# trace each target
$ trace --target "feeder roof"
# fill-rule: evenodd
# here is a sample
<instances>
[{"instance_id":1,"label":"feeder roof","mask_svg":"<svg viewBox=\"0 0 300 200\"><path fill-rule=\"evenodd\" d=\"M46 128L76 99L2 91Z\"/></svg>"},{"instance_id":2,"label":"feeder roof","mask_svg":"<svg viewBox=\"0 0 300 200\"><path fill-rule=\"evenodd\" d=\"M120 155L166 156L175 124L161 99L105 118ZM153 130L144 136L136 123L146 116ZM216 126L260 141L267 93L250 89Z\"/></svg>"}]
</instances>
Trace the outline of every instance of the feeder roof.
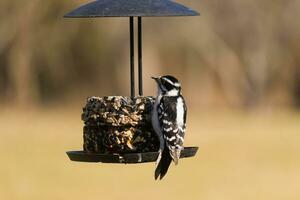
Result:
<instances>
[{"instance_id":1,"label":"feeder roof","mask_svg":"<svg viewBox=\"0 0 300 200\"><path fill-rule=\"evenodd\" d=\"M169 0L99 0L89 3L78 8L65 15L65 17L70 18L77 18L100 17L128 17L132 16L133 17L137 16L142 17L167 16L194 16L199 15L199 13L191 9L173 1Z\"/></svg>"}]
</instances>

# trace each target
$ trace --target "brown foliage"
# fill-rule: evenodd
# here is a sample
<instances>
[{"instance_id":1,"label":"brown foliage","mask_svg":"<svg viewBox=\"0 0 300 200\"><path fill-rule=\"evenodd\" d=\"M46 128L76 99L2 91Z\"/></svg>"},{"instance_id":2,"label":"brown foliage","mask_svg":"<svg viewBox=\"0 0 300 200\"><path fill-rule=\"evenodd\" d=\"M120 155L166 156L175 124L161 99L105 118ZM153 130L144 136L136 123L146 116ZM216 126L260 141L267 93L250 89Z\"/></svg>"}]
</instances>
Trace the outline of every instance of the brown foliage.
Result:
<instances>
[{"instance_id":1,"label":"brown foliage","mask_svg":"<svg viewBox=\"0 0 300 200\"><path fill-rule=\"evenodd\" d=\"M243 106L261 105L270 104L297 105L300 101L299 35L300 29L297 22L300 5L298 1L269 0L261 1L239 0L227 1L213 0L200 2L191 0L181 1L201 12L201 17L185 18L153 18L144 20L144 46L146 93L151 93L154 86L148 79L149 75L156 74L169 73L179 77L184 84L184 91L189 100L202 105L213 104L219 104ZM128 69L128 32L127 19L62 19L65 13L87 1L43 1L33 0L29 1L3 0L0 4L0 101L26 104L33 104L41 102L54 102L70 96L78 96L83 100L86 96L97 95L127 95L129 90Z\"/></svg>"}]
</instances>

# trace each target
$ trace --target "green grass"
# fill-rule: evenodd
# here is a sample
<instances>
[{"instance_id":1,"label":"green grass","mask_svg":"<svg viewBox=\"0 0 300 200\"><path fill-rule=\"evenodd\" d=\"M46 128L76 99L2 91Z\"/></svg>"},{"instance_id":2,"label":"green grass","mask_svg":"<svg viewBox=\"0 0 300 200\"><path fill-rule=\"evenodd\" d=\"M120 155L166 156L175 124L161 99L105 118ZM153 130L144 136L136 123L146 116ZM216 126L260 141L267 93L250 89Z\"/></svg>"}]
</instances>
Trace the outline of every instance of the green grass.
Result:
<instances>
[{"instance_id":1,"label":"green grass","mask_svg":"<svg viewBox=\"0 0 300 200\"><path fill-rule=\"evenodd\" d=\"M80 112L64 112L60 109L49 111L5 111L0 113L0 156L1 160L0 169L0 199L11 200L26 199L30 200L101 199L143 199L195 199L222 200L285 199L293 200L300 199L300 114L291 112L260 113L226 112L190 113L185 145L195 145L201 147L195 158L181 160L180 164L176 167L172 166L164 181L154 181L153 174L155 165L153 163L134 165L76 163L68 160L65 151L82 149L82 124L80 120Z\"/></svg>"}]
</instances>

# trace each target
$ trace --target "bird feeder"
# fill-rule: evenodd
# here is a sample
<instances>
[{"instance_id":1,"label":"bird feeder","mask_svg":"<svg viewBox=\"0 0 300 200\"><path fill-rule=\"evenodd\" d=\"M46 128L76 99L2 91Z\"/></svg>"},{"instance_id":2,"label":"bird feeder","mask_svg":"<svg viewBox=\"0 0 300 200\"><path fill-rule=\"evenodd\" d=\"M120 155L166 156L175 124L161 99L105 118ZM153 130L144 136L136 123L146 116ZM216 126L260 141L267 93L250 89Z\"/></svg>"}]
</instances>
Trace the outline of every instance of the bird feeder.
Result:
<instances>
[{"instance_id":1,"label":"bird feeder","mask_svg":"<svg viewBox=\"0 0 300 200\"><path fill-rule=\"evenodd\" d=\"M98 0L82 6L70 12L63 17L68 18L84 18L107 17L128 17L129 21L130 45L130 97L107 97L101 98L93 97L89 98L82 117L86 124L84 131L85 146L83 151L68 151L67 154L72 161L89 162L116 163L139 163L156 161L158 154L155 144L158 140L153 139L150 132L144 127L149 127L149 116L154 100L152 97L143 97L143 81L142 76L143 72L142 59L142 17L164 17L187 16L198 16L199 13L189 8L170 0ZM138 63L138 96L135 95L135 68L134 63L135 57L134 52L134 42L135 38L134 33L134 21L137 17ZM122 106L133 108L137 119L143 119L136 122L142 124L134 131L138 133L134 136L127 134L132 129L127 126L134 125L134 117L125 118L129 111L119 111ZM181 154L181 158L191 157L196 154L198 147L185 147ZM121 144L119 148L114 148L114 144L110 141L103 139L103 135L107 136L109 140L113 140L117 144L125 142L130 149L126 152ZM116 151L108 152L100 148L97 142L106 143L108 148L115 149ZM134 137L134 141L145 140L144 142L137 143L136 147L132 147L135 151L130 152L131 145L128 141ZM114 138L112 132L118 132L120 125L126 127L125 131L119 133L121 134ZM121 113L109 113L115 109ZM119 104L116 107L114 103ZM118 117L116 121L115 114ZM108 108L109 104L112 107Z\"/></svg>"}]
</instances>

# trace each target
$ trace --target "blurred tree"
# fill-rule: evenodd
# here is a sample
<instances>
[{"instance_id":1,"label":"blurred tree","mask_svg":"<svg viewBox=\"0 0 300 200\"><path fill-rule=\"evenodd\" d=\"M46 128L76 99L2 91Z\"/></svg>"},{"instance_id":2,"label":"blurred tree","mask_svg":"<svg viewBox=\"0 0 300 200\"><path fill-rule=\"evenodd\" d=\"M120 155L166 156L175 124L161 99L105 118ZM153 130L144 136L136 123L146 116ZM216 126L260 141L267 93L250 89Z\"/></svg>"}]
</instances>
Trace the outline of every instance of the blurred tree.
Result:
<instances>
[{"instance_id":1,"label":"blurred tree","mask_svg":"<svg viewBox=\"0 0 300 200\"><path fill-rule=\"evenodd\" d=\"M144 28L144 54L145 78L153 74L173 74L179 77L185 85L186 96L191 102L200 103L205 106L216 104L244 107L264 105L269 104L300 105L299 56L300 48L299 41L300 29L297 23L300 5L298 1L269 0L261 1L239 0L227 1L215 0L196 2L192 0L183 1L202 13L201 17L191 18L163 18L145 19ZM25 105L44 103L59 102L66 98L82 99L86 96L99 95L129 95L128 64L128 19L63 19L62 16L71 9L87 1L45 1L33 0L29 1L3 0L0 4L0 102ZM152 94L151 86L146 80L147 93Z\"/></svg>"}]
</instances>

